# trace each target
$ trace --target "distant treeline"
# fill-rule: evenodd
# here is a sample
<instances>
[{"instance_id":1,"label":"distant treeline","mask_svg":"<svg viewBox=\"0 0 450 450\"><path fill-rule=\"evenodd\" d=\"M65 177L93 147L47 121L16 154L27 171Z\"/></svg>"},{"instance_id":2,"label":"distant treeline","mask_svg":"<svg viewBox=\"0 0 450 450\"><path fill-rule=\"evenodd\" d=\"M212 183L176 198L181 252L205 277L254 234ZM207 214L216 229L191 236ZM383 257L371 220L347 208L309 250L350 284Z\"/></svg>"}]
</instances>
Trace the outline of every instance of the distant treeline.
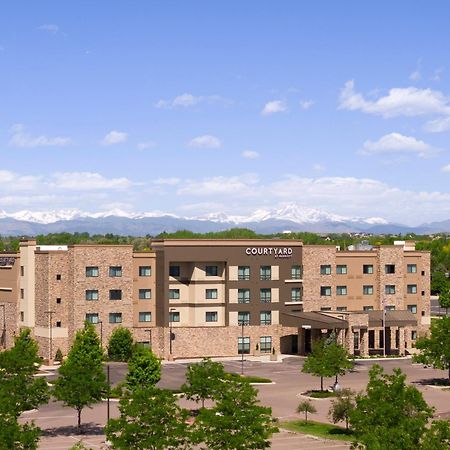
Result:
<instances>
[{"instance_id":1,"label":"distant treeline","mask_svg":"<svg viewBox=\"0 0 450 450\"><path fill-rule=\"evenodd\" d=\"M386 235L363 237L347 234L320 234L305 232L282 234L258 234L251 230L243 228L235 228L226 231L202 233L196 233L186 230L169 233L164 232L155 236L147 235L143 237L123 236L111 234L97 234L91 235L87 232L81 233L56 233L35 236L37 244L44 245L102 244L125 244L132 245L135 251L151 251L151 239L158 239L284 239L301 240L304 244L325 245L337 245L344 250L350 245L354 245L366 240L371 245L390 245L396 240L416 240L416 250L431 250L432 280L432 292L439 292L446 280L446 276L450 271L450 236L443 234L439 234L431 236L410 234L406 236ZM20 240L27 237L0 237L0 251L18 251Z\"/></svg>"}]
</instances>

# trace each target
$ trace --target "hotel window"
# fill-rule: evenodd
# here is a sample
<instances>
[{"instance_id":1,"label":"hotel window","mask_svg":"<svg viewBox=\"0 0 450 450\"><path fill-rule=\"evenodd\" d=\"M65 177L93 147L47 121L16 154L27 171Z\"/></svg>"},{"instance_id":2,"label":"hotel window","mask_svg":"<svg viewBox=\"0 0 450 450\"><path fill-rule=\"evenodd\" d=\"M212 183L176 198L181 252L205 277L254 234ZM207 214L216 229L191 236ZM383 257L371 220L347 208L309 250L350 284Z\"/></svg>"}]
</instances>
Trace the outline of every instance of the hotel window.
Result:
<instances>
[{"instance_id":1,"label":"hotel window","mask_svg":"<svg viewBox=\"0 0 450 450\"><path fill-rule=\"evenodd\" d=\"M56 321L56 327L60 327L59 328L62 326L62 322L60 321Z\"/></svg>"},{"instance_id":2,"label":"hotel window","mask_svg":"<svg viewBox=\"0 0 450 450\"><path fill-rule=\"evenodd\" d=\"M336 268L336 273L339 274L347 274L347 265L337 265Z\"/></svg>"},{"instance_id":3,"label":"hotel window","mask_svg":"<svg viewBox=\"0 0 450 450\"><path fill-rule=\"evenodd\" d=\"M249 280L250 278L250 267L248 266L238 266L238 280Z\"/></svg>"},{"instance_id":4,"label":"hotel window","mask_svg":"<svg viewBox=\"0 0 450 450\"><path fill-rule=\"evenodd\" d=\"M56 276L56 280L59 281L61 280L61 274L57 274Z\"/></svg>"},{"instance_id":5,"label":"hotel window","mask_svg":"<svg viewBox=\"0 0 450 450\"><path fill-rule=\"evenodd\" d=\"M417 313L417 305L407 305L407 310L412 313L415 314Z\"/></svg>"},{"instance_id":6,"label":"hotel window","mask_svg":"<svg viewBox=\"0 0 450 450\"><path fill-rule=\"evenodd\" d=\"M387 311L395 311L395 306L393 305L387 305L385 309Z\"/></svg>"},{"instance_id":7,"label":"hotel window","mask_svg":"<svg viewBox=\"0 0 450 450\"><path fill-rule=\"evenodd\" d=\"M271 316L271 311L261 311L260 314L260 325L271 325L272 321Z\"/></svg>"},{"instance_id":8,"label":"hotel window","mask_svg":"<svg viewBox=\"0 0 450 450\"><path fill-rule=\"evenodd\" d=\"M374 292L373 285L364 285L363 288L363 295L373 295Z\"/></svg>"},{"instance_id":9,"label":"hotel window","mask_svg":"<svg viewBox=\"0 0 450 450\"><path fill-rule=\"evenodd\" d=\"M395 285L385 285L385 294L389 294L390 295L395 294Z\"/></svg>"},{"instance_id":10,"label":"hotel window","mask_svg":"<svg viewBox=\"0 0 450 450\"><path fill-rule=\"evenodd\" d=\"M320 296L331 296L331 286L321 286L320 289Z\"/></svg>"},{"instance_id":11,"label":"hotel window","mask_svg":"<svg viewBox=\"0 0 450 450\"><path fill-rule=\"evenodd\" d=\"M417 332L416 330L412 330L411 333L411 340L416 340L417 338Z\"/></svg>"},{"instance_id":12,"label":"hotel window","mask_svg":"<svg viewBox=\"0 0 450 450\"><path fill-rule=\"evenodd\" d=\"M142 277L147 277L151 276L151 267L149 266L139 266L139 276Z\"/></svg>"},{"instance_id":13,"label":"hotel window","mask_svg":"<svg viewBox=\"0 0 450 450\"><path fill-rule=\"evenodd\" d=\"M261 266L260 269L260 280L271 280L271 266Z\"/></svg>"},{"instance_id":14,"label":"hotel window","mask_svg":"<svg viewBox=\"0 0 450 450\"><path fill-rule=\"evenodd\" d=\"M139 299L151 299L151 289L139 289Z\"/></svg>"},{"instance_id":15,"label":"hotel window","mask_svg":"<svg viewBox=\"0 0 450 450\"><path fill-rule=\"evenodd\" d=\"M24 266L20 266L20 270L22 278L24 276L25 268Z\"/></svg>"},{"instance_id":16,"label":"hotel window","mask_svg":"<svg viewBox=\"0 0 450 450\"><path fill-rule=\"evenodd\" d=\"M335 309L338 311L343 312L347 311L347 307L343 306L339 306Z\"/></svg>"},{"instance_id":17,"label":"hotel window","mask_svg":"<svg viewBox=\"0 0 450 450\"><path fill-rule=\"evenodd\" d=\"M336 289L336 295L347 295L347 286L337 286Z\"/></svg>"},{"instance_id":18,"label":"hotel window","mask_svg":"<svg viewBox=\"0 0 450 450\"><path fill-rule=\"evenodd\" d=\"M271 353L272 349L272 337L270 336L261 336L260 339L260 349L261 353Z\"/></svg>"},{"instance_id":19,"label":"hotel window","mask_svg":"<svg viewBox=\"0 0 450 450\"><path fill-rule=\"evenodd\" d=\"M214 311L212 312L208 312L208 310L205 314L205 321L208 322L217 322L218 320L218 312Z\"/></svg>"},{"instance_id":20,"label":"hotel window","mask_svg":"<svg viewBox=\"0 0 450 450\"><path fill-rule=\"evenodd\" d=\"M407 273L417 273L417 265L415 264L407 264Z\"/></svg>"},{"instance_id":21,"label":"hotel window","mask_svg":"<svg viewBox=\"0 0 450 450\"><path fill-rule=\"evenodd\" d=\"M99 268L96 266L87 266L85 269L85 273L86 277L98 277L99 275Z\"/></svg>"},{"instance_id":22,"label":"hotel window","mask_svg":"<svg viewBox=\"0 0 450 450\"><path fill-rule=\"evenodd\" d=\"M109 276L112 277L122 277L122 267L120 266L110 266L109 269Z\"/></svg>"},{"instance_id":23,"label":"hotel window","mask_svg":"<svg viewBox=\"0 0 450 450\"><path fill-rule=\"evenodd\" d=\"M62 299L60 298L56 298L56 304L61 304Z\"/></svg>"},{"instance_id":24,"label":"hotel window","mask_svg":"<svg viewBox=\"0 0 450 450\"><path fill-rule=\"evenodd\" d=\"M320 311L325 312L330 311L333 309L330 307L322 307L321 306Z\"/></svg>"},{"instance_id":25,"label":"hotel window","mask_svg":"<svg viewBox=\"0 0 450 450\"><path fill-rule=\"evenodd\" d=\"M238 337L238 354L249 354L250 352L250 337Z\"/></svg>"},{"instance_id":26,"label":"hotel window","mask_svg":"<svg viewBox=\"0 0 450 450\"><path fill-rule=\"evenodd\" d=\"M20 291L20 295L21 299L24 299L25 295L25 292L23 288L21 288Z\"/></svg>"},{"instance_id":27,"label":"hotel window","mask_svg":"<svg viewBox=\"0 0 450 450\"><path fill-rule=\"evenodd\" d=\"M180 312L174 311L170 312L169 313L169 322L180 322Z\"/></svg>"},{"instance_id":28,"label":"hotel window","mask_svg":"<svg viewBox=\"0 0 450 450\"><path fill-rule=\"evenodd\" d=\"M321 265L320 268L320 274L323 275L327 275L331 274L331 265Z\"/></svg>"},{"instance_id":29,"label":"hotel window","mask_svg":"<svg viewBox=\"0 0 450 450\"><path fill-rule=\"evenodd\" d=\"M180 290L178 289L169 289L169 299L180 299Z\"/></svg>"},{"instance_id":30,"label":"hotel window","mask_svg":"<svg viewBox=\"0 0 450 450\"><path fill-rule=\"evenodd\" d=\"M261 303L270 303L271 301L271 289L269 288L264 288L260 289L260 299Z\"/></svg>"},{"instance_id":31,"label":"hotel window","mask_svg":"<svg viewBox=\"0 0 450 450\"><path fill-rule=\"evenodd\" d=\"M122 298L122 291L120 290L110 290L109 293L109 299L112 300L121 300Z\"/></svg>"},{"instance_id":32,"label":"hotel window","mask_svg":"<svg viewBox=\"0 0 450 450\"><path fill-rule=\"evenodd\" d=\"M291 279L301 279L302 275L302 273L301 266L296 265L291 267Z\"/></svg>"},{"instance_id":33,"label":"hotel window","mask_svg":"<svg viewBox=\"0 0 450 450\"><path fill-rule=\"evenodd\" d=\"M99 323L99 317L98 313L87 313L85 317L85 320L90 323L92 324L96 324Z\"/></svg>"},{"instance_id":34,"label":"hotel window","mask_svg":"<svg viewBox=\"0 0 450 450\"><path fill-rule=\"evenodd\" d=\"M241 324L248 325L249 325L250 321L250 312L238 312L238 325L243 325Z\"/></svg>"},{"instance_id":35,"label":"hotel window","mask_svg":"<svg viewBox=\"0 0 450 450\"><path fill-rule=\"evenodd\" d=\"M169 276L174 277L180 277L180 266L176 265L171 265L169 268Z\"/></svg>"},{"instance_id":36,"label":"hotel window","mask_svg":"<svg viewBox=\"0 0 450 450\"><path fill-rule=\"evenodd\" d=\"M395 265L393 264L386 264L385 267L385 273L388 274L394 274L395 272Z\"/></svg>"},{"instance_id":37,"label":"hotel window","mask_svg":"<svg viewBox=\"0 0 450 450\"><path fill-rule=\"evenodd\" d=\"M373 265L370 265L367 264L363 265L363 274L373 274Z\"/></svg>"},{"instance_id":38,"label":"hotel window","mask_svg":"<svg viewBox=\"0 0 450 450\"><path fill-rule=\"evenodd\" d=\"M23 323L24 319L24 316L25 318L24 313L22 310L20 313L20 319Z\"/></svg>"},{"instance_id":39,"label":"hotel window","mask_svg":"<svg viewBox=\"0 0 450 450\"><path fill-rule=\"evenodd\" d=\"M109 313L109 323L113 323L111 324L118 323L122 323L122 313Z\"/></svg>"},{"instance_id":40,"label":"hotel window","mask_svg":"<svg viewBox=\"0 0 450 450\"><path fill-rule=\"evenodd\" d=\"M151 322L151 312L139 312L139 322Z\"/></svg>"},{"instance_id":41,"label":"hotel window","mask_svg":"<svg viewBox=\"0 0 450 450\"><path fill-rule=\"evenodd\" d=\"M241 304L250 302L250 289L238 289L238 303L242 303Z\"/></svg>"},{"instance_id":42,"label":"hotel window","mask_svg":"<svg viewBox=\"0 0 450 450\"><path fill-rule=\"evenodd\" d=\"M302 299L302 292L301 288L291 288L291 301L294 302L300 302Z\"/></svg>"},{"instance_id":43,"label":"hotel window","mask_svg":"<svg viewBox=\"0 0 450 450\"><path fill-rule=\"evenodd\" d=\"M407 287L407 294L417 294L417 285L413 284L408 284Z\"/></svg>"},{"instance_id":44,"label":"hotel window","mask_svg":"<svg viewBox=\"0 0 450 450\"><path fill-rule=\"evenodd\" d=\"M363 311L373 311L374 307L373 309L373 306L363 306Z\"/></svg>"},{"instance_id":45,"label":"hotel window","mask_svg":"<svg viewBox=\"0 0 450 450\"><path fill-rule=\"evenodd\" d=\"M214 265L215 266L206 266L205 269L205 275L208 276L218 276L218 266Z\"/></svg>"},{"instance_id":46,"label":"hotel window","mask_svg":"<svg viewBox=\"0 0 450 450\"><path fill-rule=\"evenodd\" d=\"M90 300L90 301L94 300L98 300L99 298L98 290L86 290L85 293L85 300Z\"/></svg>"},{"instance_id":47,"label":"hotel window","mask_svg":"<svg viewBox=\"0 0 450 450\"><path fill-rule=\"evenodd\" d=\"M206 289L205 295L206 297L206 299L217 299L218 297L218 290L216 289Z\"/></svg>"}]
</instances>

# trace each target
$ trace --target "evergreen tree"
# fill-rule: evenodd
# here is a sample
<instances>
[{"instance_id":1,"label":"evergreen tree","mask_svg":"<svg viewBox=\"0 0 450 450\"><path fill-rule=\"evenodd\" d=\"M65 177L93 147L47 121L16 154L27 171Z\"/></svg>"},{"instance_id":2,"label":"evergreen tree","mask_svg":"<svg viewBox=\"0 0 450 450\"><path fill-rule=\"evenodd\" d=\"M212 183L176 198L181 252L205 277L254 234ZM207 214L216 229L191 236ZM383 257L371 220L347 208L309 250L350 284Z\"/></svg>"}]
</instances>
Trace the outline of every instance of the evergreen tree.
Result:
<instances>
[{"instance_id":1,"label":"evergreen tree","mask_svg":"<svg viewBox=\"0 0 450 450\"><path fill-rule=\"evenodd\" d=\"M63 401L65 405L76 409L78 416L78 427L81 427L81 412L85 407L101 401L103 393L107 390L106 378L102 364L102 351L98 337L92 324L86 322L84 328L78 331L71 349L66 359L59 369L59 376L56 381L53 393L57 399Z\"/></svg>"},{"instance_id":2,"label":"evergreen tree","mask_svg":"<svg viewBox=\"0 0 450 450\"><path fill-rule=\"evenodd\" d=\"M141 345L135 345L133 349L132 356L128 363L128 373L126 378L127 386L130 390L140 389L156 385L161 377L161 362L150 349Z\"/></svg>"},{"instance_id":3,"label":"evergreen tree","mask_svg":"<svg viewBox=\"0 0 450 450\"><path fill-rule=\"evenodd\" d=\"M117 327L112 333L109 340L108 347L108 356L110 360L117 361L128 361L132 355L133 349L133 338L131 333L129 329L122 327Z\"/></svg>"}]
</instances>

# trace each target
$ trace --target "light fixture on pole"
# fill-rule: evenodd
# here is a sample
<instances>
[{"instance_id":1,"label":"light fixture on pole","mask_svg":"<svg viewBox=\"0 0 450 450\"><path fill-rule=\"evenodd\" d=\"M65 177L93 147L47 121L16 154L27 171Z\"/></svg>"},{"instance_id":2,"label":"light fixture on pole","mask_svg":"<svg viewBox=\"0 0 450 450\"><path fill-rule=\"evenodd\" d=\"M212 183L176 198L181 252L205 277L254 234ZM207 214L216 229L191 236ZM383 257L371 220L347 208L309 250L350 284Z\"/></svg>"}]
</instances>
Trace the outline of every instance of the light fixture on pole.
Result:
<instances>
[{"instance_id":1,"label":"light fixture on pole","mask_svg":"<svg viewBox=\"0 0 450 450\"><path fill-rule=\"evenodd\" d=\"M50 311L45 311L46 314L49 314L49 364L50 364L53 358L53 353L52 344L53 346L52 337L52 318L55 311L49 310Z\"/></svg>"},{"instance_id":2,"label":"light fixture on pole","mask_svg":"<svg viewBox=\"0 0 450 450\"><path fill-rule=\"evenodd\" d=\"M169 308L169 354L171 357L172 353L172 342L174 338L173 331L172 332L173 313L174 312L176 311L175 308Z\"/></svg>"},{"instance_id":3,"label":"light fixture on pole","mask_svg":"<svg viewBox=\"0 0 450 450\"><path fill-rule=\"evenodd\" d=\"M152 329L144 329L144 331L149 333L149 347L151 351L152 348Z\"/></svg>"},{"instance_id":4,"label":"light fixture on pole","mask_svg":"<svg viewBox=\"0 0 450 450\"><path fill-rule=\"evenodd\" d=\"M244 373L244 326L247 324L245 320L243 319L242 318L241 325L241 375L245 374Z\"/></svg>"},{"instance_id":5,"label":"light fixture on pole","mask_svg":"<svg viewBox=\"0 0 450 450\"><path fill-rule=\"evenodd\" d=\"M6 306L5 304L1 304L0 307L1 308L3 309L3 326L2 331L1 342L3 346L4 349L6 349Z\"/></svg>"}]
</instances>

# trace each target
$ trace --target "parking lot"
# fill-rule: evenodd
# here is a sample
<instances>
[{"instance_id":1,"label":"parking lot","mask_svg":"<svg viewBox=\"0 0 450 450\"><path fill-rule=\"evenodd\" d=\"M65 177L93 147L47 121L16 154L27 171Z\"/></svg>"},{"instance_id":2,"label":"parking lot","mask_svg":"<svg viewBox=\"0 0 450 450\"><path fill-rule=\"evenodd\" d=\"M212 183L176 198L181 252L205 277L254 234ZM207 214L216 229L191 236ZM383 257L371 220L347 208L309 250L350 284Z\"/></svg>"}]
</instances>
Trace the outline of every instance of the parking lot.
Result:
<instances>
[{"instance_id":1,"label":"parking lot","mask_svg":"<svg viewBox=\"0 0 450 450\"><path fill-rule=\"evenodd\" d=\"M257 386L261 403L272 408L273 415L281 420L290 420L301 418L295 411L304 391L319 388L319 379L300 372L303 359L299 357L288 357L281 362L244 361L244 373L270 378L274 384ZM81 439L90 448L102 448L104 444L103 427L106 422L106 402L96 405L91 409L85 409L82 414L83 434L79 436L76 426L76 414L74 410L64 407L58 402L53 402L37 411L26 413L23 418L32 419L45 431L40 443L40 448L49 450L68 449ZM436 408L435 417L450 418L450 391L446 391L427 385L433 378L446 378L446 372L413 364L407 359L378 361L388 372L399 366L406 373L408 382L412 383L421 390L427 402ZM334 449L338 450L350 448L346 444L335 441L328 441L282 431L273 437L272 449ZM184 374L189 363L185 360L163 364L162 379L158 386L166 388L179 388L184 381ZM368 379L368 372L374 361L367 360L358 362L353 371L340 378L341 387L349 387L357 391L365 389ZM311 415L311 420L326 421L331 399L312 399L318 413ZM111 363L111 379L114 384L123 379L126 372L126 365L118 363ZM240 372L241 366L240 361L222 361L227 371ZM111 417L118 416L117 401L112 401L111 406ZM190 402L181 399L181 405L188 407L196 407ZM332 383L333 379L326 379L325 387Z\"/></svg>"}]
</instances>

